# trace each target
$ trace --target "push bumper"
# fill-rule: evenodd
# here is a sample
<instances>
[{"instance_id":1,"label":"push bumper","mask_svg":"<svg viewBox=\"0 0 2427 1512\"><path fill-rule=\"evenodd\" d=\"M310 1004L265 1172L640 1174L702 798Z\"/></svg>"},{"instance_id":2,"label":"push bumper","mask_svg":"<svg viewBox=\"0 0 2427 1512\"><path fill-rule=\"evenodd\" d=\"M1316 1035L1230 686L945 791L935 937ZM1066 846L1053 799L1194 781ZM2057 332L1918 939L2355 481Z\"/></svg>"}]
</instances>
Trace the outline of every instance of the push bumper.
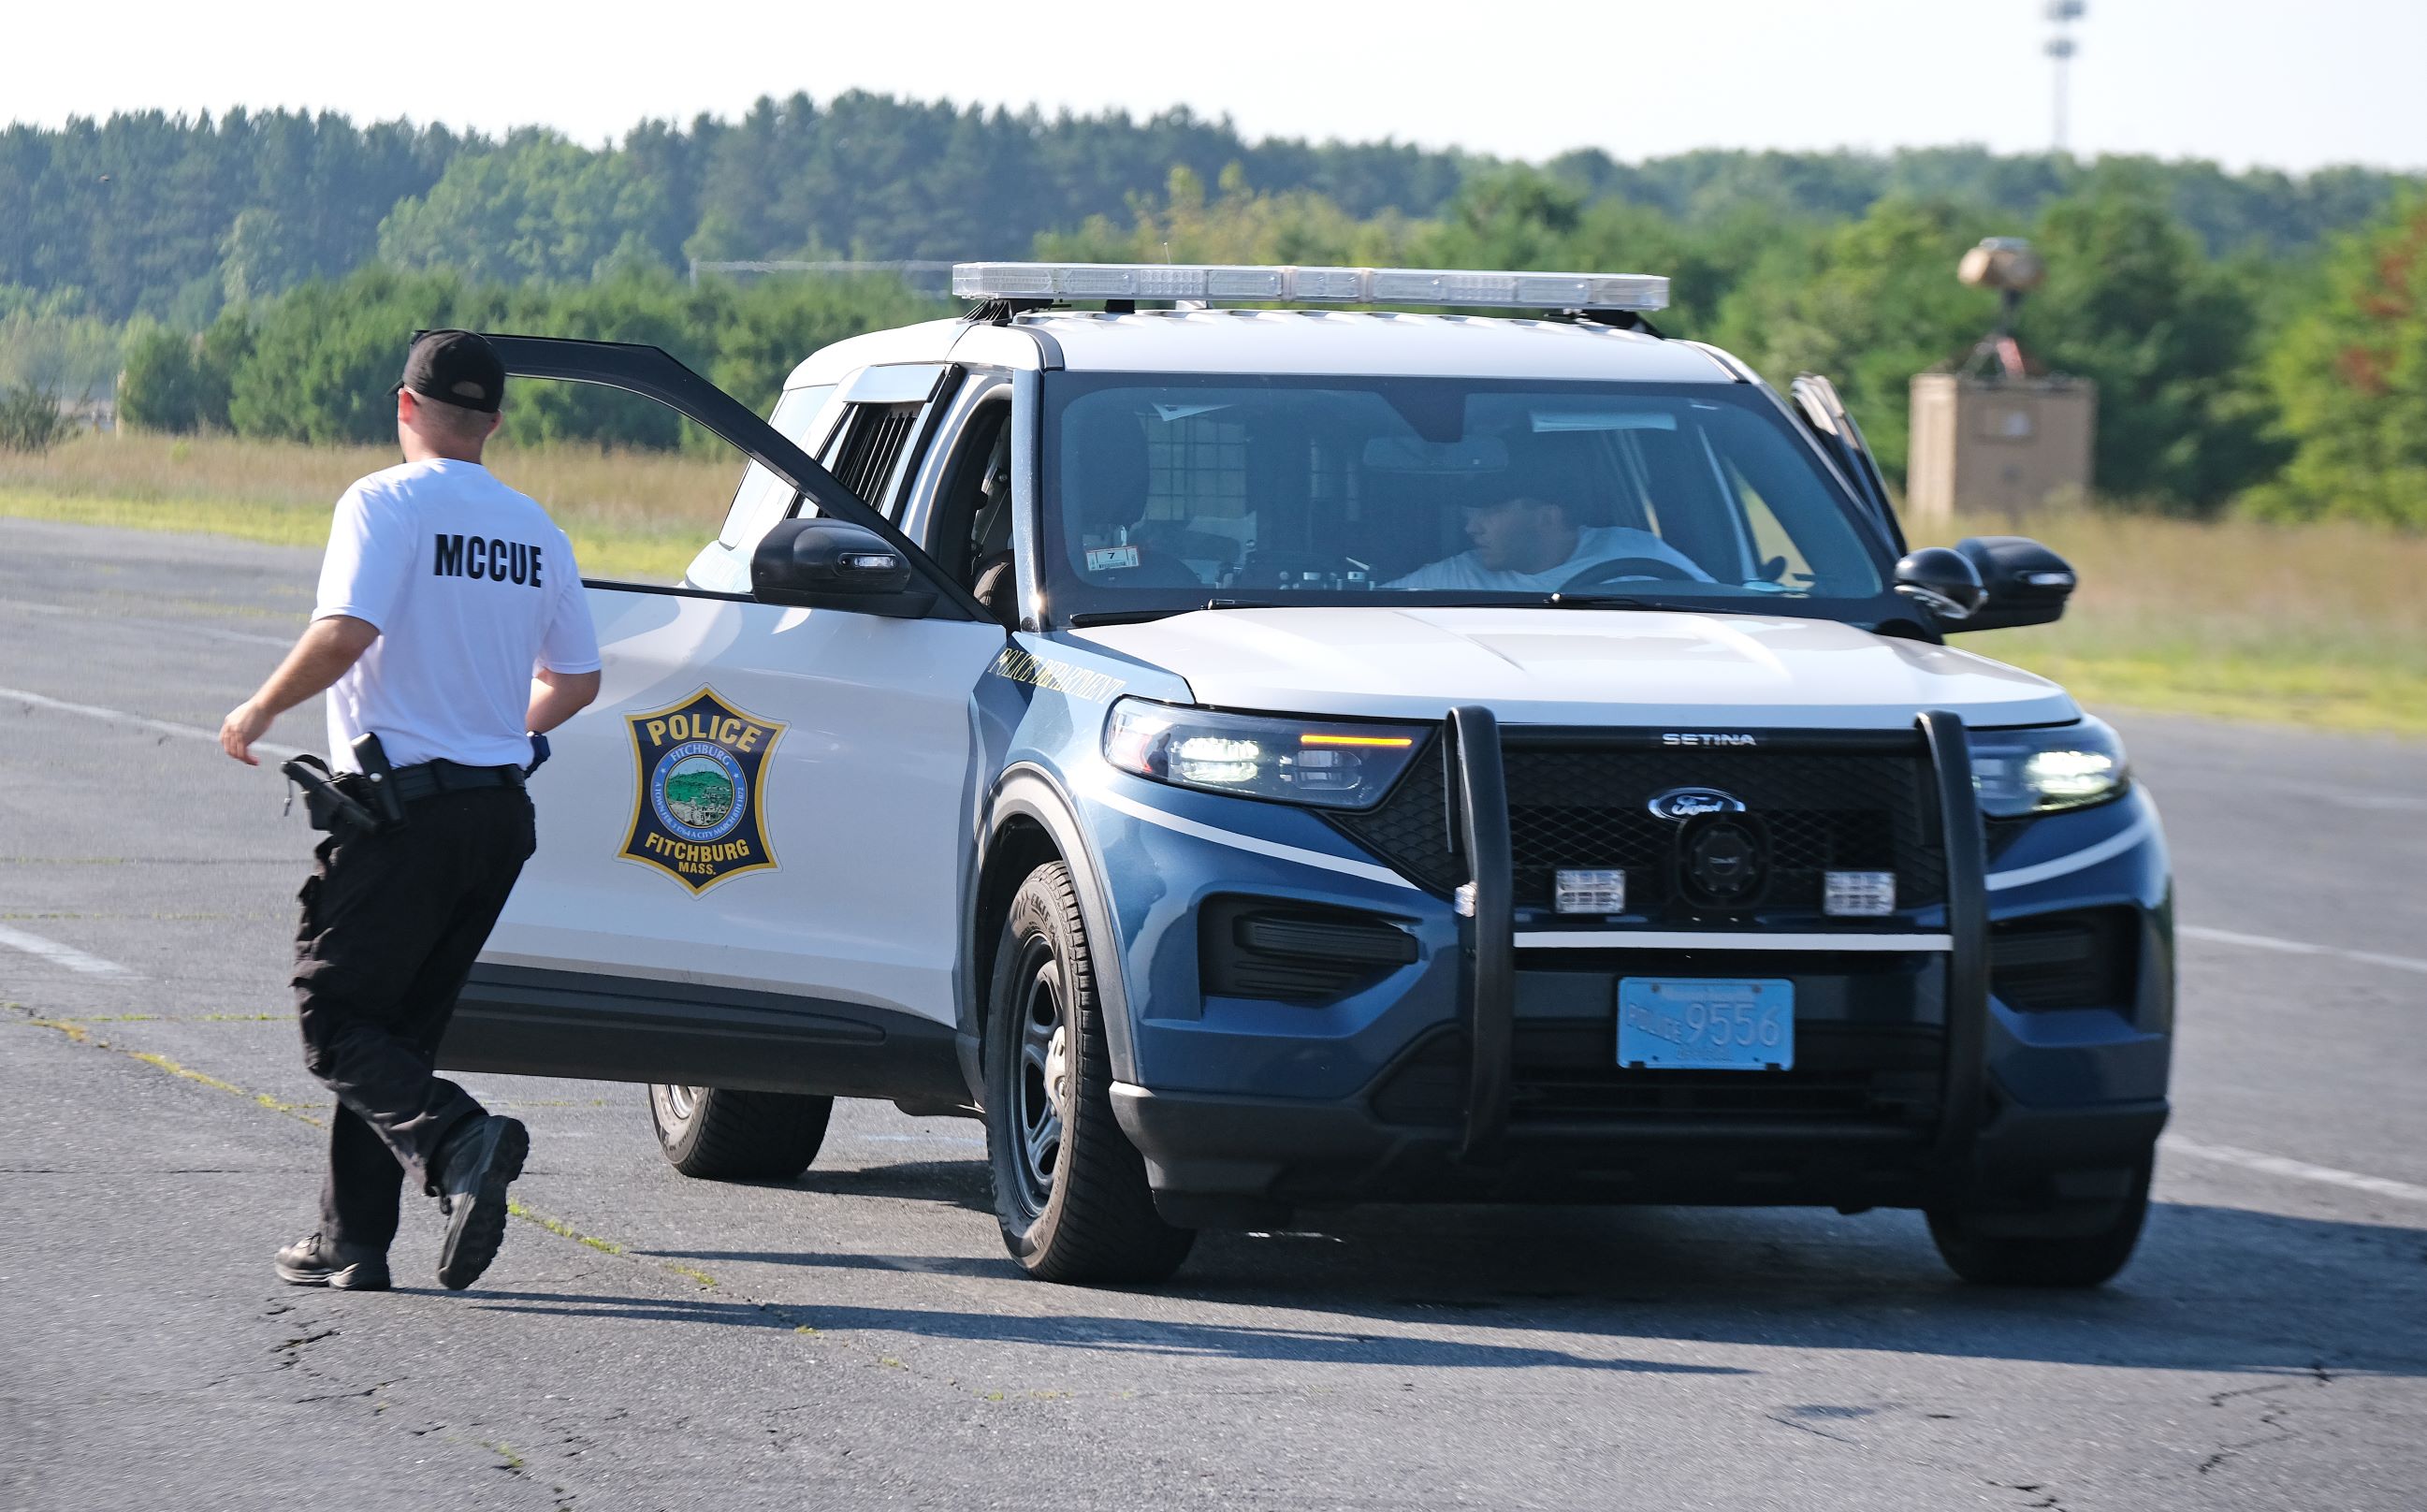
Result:
<instances>
[{"instance_id":1,"label":"push bumper","mask_svg":"<svg viewBox=\"0 0 2427 1512\"><path fill-rule=\"evenodd\" d=\"M1927 1086L1921 1116L1888 1122L1664 1109L1547 1115L1523 1096L1521 1038L1542 1032L1534 1013L1542 982L1521 968L1509 881L1511 853L1499 731L1489 710L1461 708L1451 719L1453 829L1473 875L1471 916L1463 923L1458 1022L1409 1051L1358 1096L1330 1101L1117 1084L1113 1098L1117 1120L1145 1158L1158 1200L1172 1221L1199 1227L1272 1226L1297 1209L1377 1201L1805 1204L1841 1207L2037 1204L2103 1195L2144 1157L2167 1116L2162 1095L2062 1106L2029 1106L2007 1095L1990 1075L1989 912L1981 827L1962 722L1948 713L1922 714L1912 738L1928 758L1947 859L1945 950L1926 969L1940 1008L1927 1060L1910 1069ZM1378 1092L1412 1067L1455 1082L1454 1103L1414 1119Z\"/></svg>"},{"instance_id":2,"label":"push bumper","mask_svg":"<svg viewBox=\"0 0 2427 1512\"><path fill-rule=\"evenodd\" d=\"M1891 1130L1857 1130L1792 1122L1650 1120L1629 1126L1519 1128L1488 1162L1467 1158L1458 1130L1391 1125L1360 1101L1323 1103L1202 1093L1164 1093L1116 1084L1112 1102L1121 1129L1145 1158L1158 1204L1169 1221L1193 1227L1262 1227L1286 1224L1296 1211L1374 1202L1650 1204L1922 1208L2001 1198L2021 1206L2092 1195L2140 1161L2162 1129L2169 1110L2164 1099L2059 1109L2004 1108L1979 1127L1968 1159L1958 1168L1931 1160L1927 1146Z\"/></svg>"}]
</instances>

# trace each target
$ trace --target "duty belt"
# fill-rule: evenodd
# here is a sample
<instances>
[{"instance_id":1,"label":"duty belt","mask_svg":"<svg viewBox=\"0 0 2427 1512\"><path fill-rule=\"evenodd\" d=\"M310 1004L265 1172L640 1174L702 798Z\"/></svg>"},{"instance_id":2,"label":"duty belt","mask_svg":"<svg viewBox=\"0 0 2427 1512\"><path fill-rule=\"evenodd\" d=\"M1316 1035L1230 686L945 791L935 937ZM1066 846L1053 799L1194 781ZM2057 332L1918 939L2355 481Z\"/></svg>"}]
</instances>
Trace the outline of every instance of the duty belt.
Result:
<instances>
[{"instance_id":1,"label":"duty belt","mask_svg":"<svg viewBox=\"0 0 2427 1512\"><path fill-rule=\"evenodd\" d=\"M519 766L468 766L441 758L392 770L386 778L399 801L409 803L442 794L500 787L524 788L526 775Z\"/></svg>"}]
</instances>

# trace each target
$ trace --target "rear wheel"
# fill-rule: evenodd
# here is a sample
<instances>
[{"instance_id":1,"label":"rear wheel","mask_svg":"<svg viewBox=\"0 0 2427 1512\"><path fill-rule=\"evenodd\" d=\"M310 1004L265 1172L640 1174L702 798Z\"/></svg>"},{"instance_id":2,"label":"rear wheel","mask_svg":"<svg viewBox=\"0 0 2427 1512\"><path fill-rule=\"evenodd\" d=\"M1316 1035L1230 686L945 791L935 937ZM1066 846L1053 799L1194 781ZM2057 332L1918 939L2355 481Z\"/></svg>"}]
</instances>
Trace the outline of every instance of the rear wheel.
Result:
<instances>
[{"instance_id":1,"label":"rear wheel","mask_svg":"<svg viewBox=\"0 0 2427 1512\"><path fill-rule=\"evenodd\" d=\"M2059 1205L2041 1214L1934 1210L1926 1213L1930 1230L1945 1262L1964 1281L1986 1285L2042 1288L2086 1288L2101 1285L2118 1274L2133 1253L2145 1221L2154 1157L2145 1154L2133 1173L2128 1191L2119 1202Z\"/></svg>"},{"instance_id":2,"label":"rear wheel","mask_svg":"<svg viewBox=\"0 0 2427 1512\"><path fill-rule=\"evenodd\" d=\"M1192 1246L1194 1232L1166 1225L1156 1211L1142 1159L1114 1120L1109 1050L1087 939L1067 868L1057 861L1033 870L1014 899L996 954L985 1032L985 1114L998 1217L1007 1248L1033 1276L1061 1282L1153 1282L1172 1275Z\"/></svg>"},{"instance_id":3,"label":"rear wheel","mask_svg":"<svg viewBox=\"0 0 2427 1512\"><path fill-rule=\"evenodd\" d=\"M683 1175L709 1179L789 1179L806 1169L818 1154L831 1115L832 1097L652 1083L648 1091L651 1117L665 1159Z\"/></svg>"}]
</instances>

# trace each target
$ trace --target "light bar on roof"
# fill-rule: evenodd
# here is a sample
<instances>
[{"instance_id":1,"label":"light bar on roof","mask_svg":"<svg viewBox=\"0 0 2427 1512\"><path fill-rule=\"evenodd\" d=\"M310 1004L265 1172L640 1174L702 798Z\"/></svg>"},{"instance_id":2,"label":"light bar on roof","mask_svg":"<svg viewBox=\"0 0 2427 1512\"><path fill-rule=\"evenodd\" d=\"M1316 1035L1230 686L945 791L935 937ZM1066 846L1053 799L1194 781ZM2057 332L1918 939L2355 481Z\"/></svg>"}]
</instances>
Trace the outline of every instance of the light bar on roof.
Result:
<instances>
[{"instance_id":1,"label":"light bar on roof","mask_svg":"<svg viewBox=\"0 0 2427 1512\"><path fill-rule=\"evenodd\" d=\"M1277 266L1040 263L966 263L953 268L953 293L966 300L1136 300L1597 310L1652 313L1668 305L1669 279L1661 276L1635 274Z\"/></svg>"}]
</instances>

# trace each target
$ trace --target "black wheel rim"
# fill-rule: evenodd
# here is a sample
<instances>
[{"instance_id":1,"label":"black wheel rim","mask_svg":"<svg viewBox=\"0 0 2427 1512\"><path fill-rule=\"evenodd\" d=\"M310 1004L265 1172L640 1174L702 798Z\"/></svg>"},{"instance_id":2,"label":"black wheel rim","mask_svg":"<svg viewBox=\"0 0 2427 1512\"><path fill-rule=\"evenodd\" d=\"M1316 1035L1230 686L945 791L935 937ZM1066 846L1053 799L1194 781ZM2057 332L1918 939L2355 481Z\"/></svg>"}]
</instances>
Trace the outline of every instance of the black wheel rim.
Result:
<instances>
[{"instance_id":1,"label":"black wheel rim","mask_svg":"<svg viewBox=\"0 0 2427 1512\"><path fill-rule=\"evenodd\" d=\"M1034 939L1022 953L1019 971L1014 979L1018 1011L1014 1101L1017 1118L1012 1154L1023 1202L1031 1212L1041 1214L1050 1201L1060 1167L1069 1091L1069 1028L1058 961L1046 942Z\"/></svg>"}]
</instances>

